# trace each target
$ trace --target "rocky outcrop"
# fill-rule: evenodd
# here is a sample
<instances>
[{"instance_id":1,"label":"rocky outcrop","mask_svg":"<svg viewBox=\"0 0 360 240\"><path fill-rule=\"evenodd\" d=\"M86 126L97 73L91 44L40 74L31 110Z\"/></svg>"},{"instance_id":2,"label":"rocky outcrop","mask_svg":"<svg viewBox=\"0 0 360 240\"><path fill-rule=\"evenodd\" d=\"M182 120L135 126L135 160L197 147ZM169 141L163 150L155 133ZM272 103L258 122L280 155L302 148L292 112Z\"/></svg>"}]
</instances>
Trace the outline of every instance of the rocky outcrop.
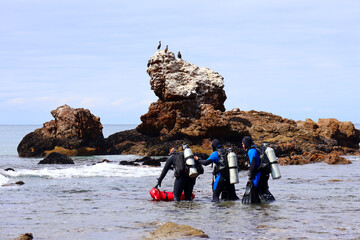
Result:
<instances>
[{"instance_id":1,"label":"rocky outcrop","mask_svg":"<svg viewBox=\"0 0 360 240\"><path fill-rule=\"evenodd\" d=\"M70 156L81 155L91 155L101 153L105 147L105 141L102 132L102 126L100 122L100 118L91 114L89 110L81 108L74 109L67 105L63 105L50 112L55 119L54 120L44 123L42 128L37 129L24 137L18 146L17 150L20 157L26 157L45 156L53 151L62 153Z\"/></svg>"},{"instance_id":2,"label":"rocky outcrop","mask_svg":"<svg viewBox=\"0 0 360 240\"><path fill-rule=\"evenodd\" d=\"M201 230L192 227L187 225L182 225L170 222L168 222L162 225L153 232L152 233L152 238L155 239L180 239L184 238L188 239L197 238L208 238L210 237Z\"/></svg>"},{"instance_id":3,"label":"rocky outcrop","mask_svg":"<svg viewBox=\"0 0 360 240\"><path fill-rule=\"evenodd\" d=\"M337 155L334 151L334 153L331 153L325 160L326 163L331 164L349 164L352 162L347 159L343 157L341 157L338 153Z\"/></svg>"},{"instance_id":4,"label":"rocky outcrop","mask_svg":"<svg viewBox=\"0 0 360 240\"><path fill-rule=\"evenodd\" d=\"M158 50L150 59L147 71L151 78L150 83L152 91L160 98L149 106L149 112L140 117L142 122L135 130L115 134L109 137L107 152L128 153L136 153L144 155L166 155L171 146L180 146L186 143L192 148L194 152L207 154L211 153L210 143L213 138L220 138L224 145L233 149L240 159L245 155L241 147L241 139L246 135L251 135L257 145L267 141L274 148L281 164L302 164L320 161L346 163L346 161L333 161L329 159L339 159L340 155L352 154L358 152L359 146L359 132L351 122L341 122L335 119L319 119L318 123L310 119L303 121L296 121L262 111L243 111L235 109L226 112L224 106L225 96L223 78L217 73L209 69L197 67L180 59L176 59L171 51ZM241 166L245 166L245 158L240 161ZM330 154L334 154L339 157L330 157Z\"/></svg>"},{"instance_id":5,"label":"rocky outcrop","mask_svg":"<svg viewBox=\"0 0 360 240\"><path fill-rule=\"evenodd\" d=\"M149 136L160 136L163 141L187 136L180 131L190 126L201 116L209 105L216 110L225 111L224 102L226 99L226 95L223 89L224 85L223 78L220 74L204 67L198 67L181 59L176 59L173 53L169 51L158 50L150 59L147 71L151 78L150 81L151 88L160 99L156 102L151 104L148 113L141 116L142 123L137 128L138 131Z\"/></svg>"},{"instance_id":6,"label":"rocky outcrop","mask_svg":"<svg viewBox=\"0 0 360 240\"><path fill-rule=\"evenodd\" d=\"M51 153L38 163L39 164L74 164L74 162L71 158L67 156L56 152L53 152Z\"/></svg>"},{"instance_id":7,"label":"rocky outcrop","mask_svg":"<svg viewBox=\"0 0 360 240\"><path fill-rule=\"evenodd\" d=\"M37 130L25 136L18 147L19 157L43 156L55 151L69 156L74 155L107 154L132 154L150 156L167 155L170 148L175 147L181 150L182 144L187 144L193 151L197 155L207 156L211 154L211 139L219 138L224 146L232 148L238 156L241 169L246 168L245 153L241 146L241 141L244 136L251 135L257 145L267 141L274 148L280 164L302 164L323 161L330 163L348 163L341 155L359 153L359 132L351 122L341 122L336 119L320 119L316 122L310 119L303 121L296 121L266 112L260 111L243 111L236 109L225 111L224 103L226 97L223 77L218 73L207 68L198 67L181 59L176 59L171 51L158 50L149 60L147 71L150 76L150 84L151 88L159 99L150 105L148 112L141 116L141 123L137 128L113 134L106 139L103 138L100 119L92 115L89 110L79 109L73 109L66 105L60 107L52 112L55 120L45 123L43 128Z\"/></svg>"}]
</instances>

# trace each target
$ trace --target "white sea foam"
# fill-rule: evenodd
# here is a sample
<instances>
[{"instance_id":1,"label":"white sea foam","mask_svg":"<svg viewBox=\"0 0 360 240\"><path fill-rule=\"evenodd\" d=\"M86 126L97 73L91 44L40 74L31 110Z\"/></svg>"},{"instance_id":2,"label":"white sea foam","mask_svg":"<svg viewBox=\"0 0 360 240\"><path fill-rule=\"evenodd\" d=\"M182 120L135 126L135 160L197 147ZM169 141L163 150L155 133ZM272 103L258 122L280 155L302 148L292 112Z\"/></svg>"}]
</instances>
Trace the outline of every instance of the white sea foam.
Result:
<instances>
[{"instance_id":1,"label":"white sea foam","mask_svg":"<svg viewBox=\"0 0 360 240\"><path fill-rule=\"evenodd\" d=\"M8 183L9 179L10 178L5 177L4 175L0 174L0 186L4 184Z\"/></svg>"},{"instance_id":2,"label":"white sea foam","mask_svg":"<svg viewBox=\"0 0 360 240\"><path fill-rule=\"evenodd\" d=\"M125 166L113 163L98 163L100 164L86 166L88 165L70 167L62 168L50 168L46 167L41 169L36 169L32 170L28 169L19 169L16 171L0 172L8 177L37 177L54 179L69 178L96 177L135 177L154 176L158 176L163 168L158 167L138 166ZM0 182L2 181L0 178Z\"/></svg>"}]
</instances>

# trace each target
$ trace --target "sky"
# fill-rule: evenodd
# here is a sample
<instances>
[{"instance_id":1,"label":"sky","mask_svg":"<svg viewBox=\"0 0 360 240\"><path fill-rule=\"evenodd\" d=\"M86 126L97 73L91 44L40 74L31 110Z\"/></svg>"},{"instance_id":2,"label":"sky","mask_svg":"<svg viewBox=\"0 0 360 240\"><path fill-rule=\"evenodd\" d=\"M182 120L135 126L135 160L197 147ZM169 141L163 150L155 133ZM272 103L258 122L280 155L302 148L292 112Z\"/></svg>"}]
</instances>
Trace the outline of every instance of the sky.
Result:
<instances>
[{"instance_id":1,"label":"sky","mask_svg":"<svg viewBox=\"0 0 360 240\"><path fill-rule=\"evenodd\" d=\"M0 0L0 124L42 124L53 119L50 112L60 106L66 104L74 108L86 108L101 119L101 124L140 124L140 116L147 113L149 105L158 99L150 88L150 78L146 71L147 60L155 53L159 40L173 52L181 51L183 59L200 67L207 67L223 75L227 99L224 104L227 111L232 109L264 111L297 121L309 118L317 122L319 118L333 118L360 124L360 0L319 0L315 1L297 0L238 0L176 1L70 0L55 1L41 0Z\"/></svg>"}]
</instances>

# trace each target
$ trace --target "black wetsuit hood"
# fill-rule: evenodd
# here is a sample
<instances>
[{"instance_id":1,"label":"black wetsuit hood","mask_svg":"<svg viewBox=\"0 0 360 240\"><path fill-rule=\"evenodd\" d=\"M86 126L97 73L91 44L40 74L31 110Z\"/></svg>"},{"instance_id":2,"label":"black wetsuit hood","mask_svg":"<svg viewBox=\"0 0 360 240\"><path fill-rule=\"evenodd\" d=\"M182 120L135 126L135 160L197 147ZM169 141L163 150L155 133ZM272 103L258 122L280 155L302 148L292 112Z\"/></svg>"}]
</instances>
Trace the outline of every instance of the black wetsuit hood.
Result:
<instances>
[{"instance_id":1,"label":"black wetsuit hood","mask_svg":"<svg viewBox=\"0 0 360 240\"><path fill-rule=\"evenodd\" d=\"M218 139L214 139L211 144L213 152L214 151L216 151L221 145L219 140Z\"/></svg>"},{"instance_id":2,"label":"black wetsuit hood","mask_svg":"<svg viewBox=\"0 0 360 240\"><path fill-rule=\"evenodd\" d=\"M244 138L243 136L242 142L245 146L246 151L247 150L250 149L252 145L254 145L252 138L249 136L245 136Z\"/></svg>"}]
</instances>

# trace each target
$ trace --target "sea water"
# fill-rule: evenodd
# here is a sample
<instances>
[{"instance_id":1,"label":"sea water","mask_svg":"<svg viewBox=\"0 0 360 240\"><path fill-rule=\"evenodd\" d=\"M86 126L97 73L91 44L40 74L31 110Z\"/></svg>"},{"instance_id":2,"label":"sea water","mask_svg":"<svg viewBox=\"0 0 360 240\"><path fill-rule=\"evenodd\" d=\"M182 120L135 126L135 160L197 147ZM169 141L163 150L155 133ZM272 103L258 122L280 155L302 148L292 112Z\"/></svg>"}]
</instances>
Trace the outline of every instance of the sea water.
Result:
<instances>
[{"instance_id":1,"label":"sea water","mask_svg":"<svg viewBox=\"0 0 360 240\"><path fill-rule=\"evenodd\" d=\"M282 178L275 180L269 179L270 190L277 200L271 204L251 205L244 205L239 201L234 201L215 203L211 202L211 167L205 166L205 173L198 178L194 189L195 199L191 202L157 202L150 199L149 190L157 183L156 179L160 174L162 167L140 166L136 167L119 165L120 160L133 160L140 156L128 155L96 156L86 157L73 157L74 165L37 165L42 158L19 158L16 149L18 144L25 135L42 126L0 126L0 185L23 181L25 185L4 186L0 187L0 239L12 239L23 233L32 232L35 239L53 239L143 239L151 236L150 233L163 223L170 222L189 225L202 230L212 239L360 239L360 158L356 156L347 156L353 163L348 165L329 165L325 163L318 163L299 166L280 166ZM133 128L137 125L104 125L104 136L127 129ZM237 194L241 198L244 192L247 179L247 172L240 173L240 183L236 185ZM162 184L161 190L172 191L173 181L173 173L169 171ZM16 171L3 171L11 166ZM98 163L107 158L110 163Z\"/></svg>"}]
</instances>

